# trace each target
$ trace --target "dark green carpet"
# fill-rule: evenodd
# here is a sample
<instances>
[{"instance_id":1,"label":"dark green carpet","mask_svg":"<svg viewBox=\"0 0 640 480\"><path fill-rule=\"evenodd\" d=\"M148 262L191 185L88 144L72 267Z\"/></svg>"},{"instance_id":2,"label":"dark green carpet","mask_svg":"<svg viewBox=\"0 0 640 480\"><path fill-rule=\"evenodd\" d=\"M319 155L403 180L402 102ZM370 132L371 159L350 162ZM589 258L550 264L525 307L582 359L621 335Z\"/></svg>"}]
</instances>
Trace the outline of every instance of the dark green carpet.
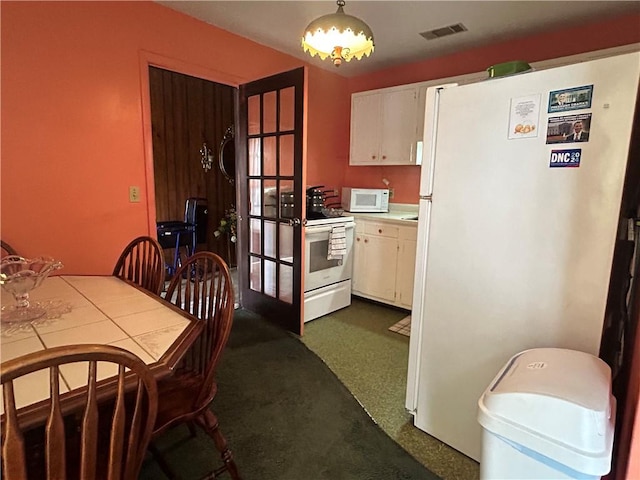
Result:
<instances>
[{"instance_id":1,"label":"dark green carpet","mask_svg":"<svg viewBox=\"0 0 640 480\"><path fill-rule=\"evenodd\" d=\"M231 335L218 370L219 392L212 406L232 450L241 474L245 480L335 480L344 479L383 480L405 479L438 480L437 476L427 470L381 430L326 365L296 337L245 311L240 310L236 312ZM191 439L186 428L180 427L167 434L156 444L168 461L185 480L199 478L217 465L219 457L211 441L200 432L197 438ZM140 479L165 479L154 460L148 458L143 467Z\"/></svg>"}]
</instances>

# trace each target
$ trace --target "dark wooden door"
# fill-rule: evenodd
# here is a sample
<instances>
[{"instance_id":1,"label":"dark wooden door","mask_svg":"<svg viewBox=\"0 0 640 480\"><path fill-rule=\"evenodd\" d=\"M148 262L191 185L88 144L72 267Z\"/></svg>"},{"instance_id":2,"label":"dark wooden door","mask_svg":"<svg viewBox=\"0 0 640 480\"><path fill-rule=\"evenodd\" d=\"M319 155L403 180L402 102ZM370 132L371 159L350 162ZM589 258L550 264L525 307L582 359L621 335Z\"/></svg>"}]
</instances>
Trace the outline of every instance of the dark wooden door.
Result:
<instances>
[{"instance_id":1,"label":"dark wooden door","mask_svg":"<svg viewBox=\"0 0 640 480\"><path fill-rule=\"evenodd\" d=\"M236 88L150 66L149 73L152 123L156 217L159 222L184 220L186 200L191 197L207 198L206 234L201 236L198 249L212 251L219 254L231 265L235 264L235 246L228 233L218 236L214 234L226 212L235 207L235 186L223 175L218 166L218 150L226 131L234 122L235 96ZM202 153L205 144L211 153L212 169L204 170L202 162ZM168 248L166 254L170 263L174 251Z\"/></svg>"},{"instance_id":2,"label":"dark wooden door","mask_svg":"<svg viewBox=\"0 0 640 480\"><path fill-rule=\"evenodd\" d=\"M303 187L302 182L303 160L303 125L304 69L300 68L243 85L239 89L236 153L238 160L238 182L241 220L240 225L239 272L243 306L298 334L302 331L302 243Z\"/></svg>"}]
</instances>

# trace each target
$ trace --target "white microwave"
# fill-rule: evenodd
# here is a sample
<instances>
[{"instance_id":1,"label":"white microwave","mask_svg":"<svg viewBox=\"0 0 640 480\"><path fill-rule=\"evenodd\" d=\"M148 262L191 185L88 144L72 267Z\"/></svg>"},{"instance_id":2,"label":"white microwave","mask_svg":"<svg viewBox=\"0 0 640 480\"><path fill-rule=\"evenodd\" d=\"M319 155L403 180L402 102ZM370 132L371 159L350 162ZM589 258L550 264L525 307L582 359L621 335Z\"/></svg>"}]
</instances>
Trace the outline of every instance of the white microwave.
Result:
<instances>
[{"instance_id":1,"label":"white microwave","mask_svg":"<svg viewBox=\"0 0 640 480\"><path fill-rule=\"evenodd\" d=\"M350 212L375 213L388 212L389 208L389 189L375 189L359 188L343 187L341 200L342 208Z\"/></svg>"}]
</instances>

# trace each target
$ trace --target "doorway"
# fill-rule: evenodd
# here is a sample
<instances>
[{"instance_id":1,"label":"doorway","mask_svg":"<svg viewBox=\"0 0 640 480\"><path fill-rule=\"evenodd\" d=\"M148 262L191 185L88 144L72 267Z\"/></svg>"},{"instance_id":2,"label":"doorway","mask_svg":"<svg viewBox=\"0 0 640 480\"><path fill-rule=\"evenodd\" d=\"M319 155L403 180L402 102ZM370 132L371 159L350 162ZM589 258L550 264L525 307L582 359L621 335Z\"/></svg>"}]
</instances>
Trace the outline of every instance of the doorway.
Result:
<instances>
[{"instance_id":1,"label":"doorway","mask_svg":"<svg viewBox=\"0 0 640 480\"><path fill-rule=\"evenodd\" d=\"M229 166L226 172L219 167L219 152L224 140L228 140L229 130L234 124L234 101L236 88L210 81L156 67L149 66L150 99L156 218L158 224L186 221L187 199L197 199L195 251L211 251L221 256L231 268L236 267L235 208L236 195L234 178L228 176ZM168 236L163 243L167 265L173 267L192 251L190 234L182 234L179 240L178 256L175 250L175 236Z\"/></svg>"},{"instance_id":2,"label":"doorway","mask_svg":"<svg viewBox=\"0 0 640 480\"><path fill-rule=\"evenodd\" d=\"M207 232L203 242L199 242L195 249L212 251L229 260L232 272L243 307L263 314L274 323L279 323L298 334L302 333L301 271L302 253L302 220L304 213L303 168L304 82L305 72L302 68L243 84L238 84L235 77L188 66L147 52L141 59L142 77L148 76L149 90L144 90L142 96L145 115L146 148L149 200L155 206L155 217L149 211L149 230L156 230L158 223L184 221L183 201L193 196L206 198L211 207L207 209ZM238 129L234 132L233 153L237 156L236 185L228 180L222 171L230 172L234 170L229 164L217 170L214 146L219 147L232 125ZM272 189L280 200L280 192L291 200L286 205L294 205L293 217L280 211L275 216L261 209ZM237 243L230 243L231 235L215 235L237 198ZM207 146L211 151L211 170L202 169L203 160L207 161ZM193 72L213 81L174 72L174 70ZM220 79L235 85L241 85L238 89L216 82ZM202 110L216 104L215 114ZM263 235L274 232L272 225L278 226L274 237ZM256 123L260 125L258 134L247 127L255 128ZM258 242L248 243L256 235L262 239ZM169 248L166 259L170 261L173 248ZM262 244L267 239L267 246L275 246L274 252ZM254 171L259 158L260 172ZM294 242L281 241L291 236ZM208 92L207 88L213 88L217 94ZM262 145L258 151L254 148L258 143ZM249 187L259 184L258 190ZM253 170L248 171L249 162Z\"/></svg>"}]
</instances>

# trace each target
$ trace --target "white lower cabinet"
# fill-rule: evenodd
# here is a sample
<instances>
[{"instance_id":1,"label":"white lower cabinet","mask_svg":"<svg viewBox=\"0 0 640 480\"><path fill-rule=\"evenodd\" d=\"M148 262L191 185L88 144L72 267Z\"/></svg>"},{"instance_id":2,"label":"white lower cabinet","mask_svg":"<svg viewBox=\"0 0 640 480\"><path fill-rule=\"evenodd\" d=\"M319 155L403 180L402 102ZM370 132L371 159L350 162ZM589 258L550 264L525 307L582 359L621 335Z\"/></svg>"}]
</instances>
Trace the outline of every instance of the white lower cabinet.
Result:
<instances>
[{"instance_id":1,"label":"white lower cabinet","mask_svg":"<svg viewBox=\"0 0 640 480\"><path fill-rule=\"evenodd\" d=\"M396 280L396 302L401 306L410 310L412 306L415 267L417 243L416 237L416 228L403 230L407 238L399 238L399 246L397 267Z\"/></svg>"},{"instance_id":2,"label":"white lower cabinet","mask_svg":"<svg viewBox=\"0 0 640 480\"><path fill-rule=\"evenodd\" d=\"M352 279L352 294L411 310L416 248L416 226L401 226L393 223L380 220L373 221L356 218L356 232L354 246L354 267Z\"/></svg>"}]
</instances>

